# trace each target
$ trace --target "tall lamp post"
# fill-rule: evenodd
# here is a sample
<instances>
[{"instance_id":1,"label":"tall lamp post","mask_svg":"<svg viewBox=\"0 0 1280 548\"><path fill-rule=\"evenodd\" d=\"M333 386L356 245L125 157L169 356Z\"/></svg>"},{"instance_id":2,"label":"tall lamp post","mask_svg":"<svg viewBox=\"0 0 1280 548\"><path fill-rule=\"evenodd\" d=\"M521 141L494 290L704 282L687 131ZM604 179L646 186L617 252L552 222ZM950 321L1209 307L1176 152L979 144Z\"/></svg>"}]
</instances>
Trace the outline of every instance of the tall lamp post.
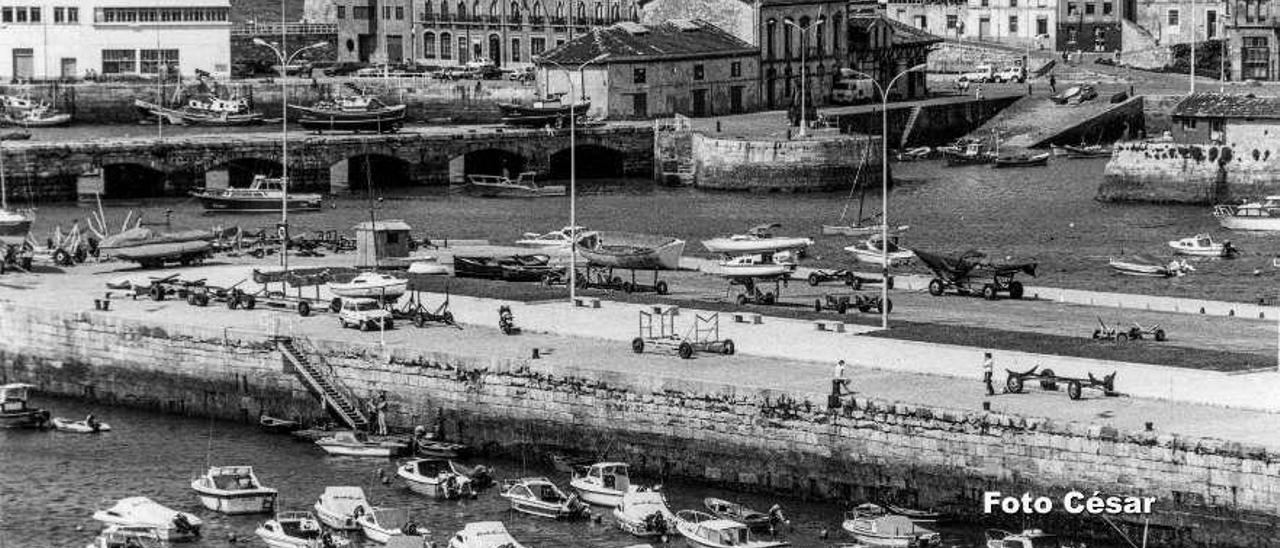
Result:
<instances>
[{"instance_id":1,"label":"tall lamp post","mask_svg":"<svg viewBox=\"0 0 1280 548\"><path fill-rule=\"evenodd\" d=\"M282 170L281 177L282 196L281 201L281 225L279 229L279 234L281 238L281 264L283 269L288 270L287 255L288 235L287 231L288 209L288 157L287 134L287 66L300 54L309 50L322 48L328 46L328 42L318 42L299 49L287 56L283 51L284 45L278 47L260 38L254 38L253 43L259 46L266 47L276 56L280 63L281 89L281 106L282 110L281 123L281 137L282 153L281 166Z\"/></svg>"},{"instance_id":2,"label":"tall lamp post","mask_svg":"<svg viewBox=\"0 0 1280 548\"><path fill-rule=\"evenodd\" d=\"M570 218L571 248L569 272L569 288L570 304L576 299L576 262L578 234L576 219L576 107L575 89L572 78L567 77L571 102L569 107L570 129ZM579 91L583 91L585 87L582 70L587 66L603 60L608 57L609 53L603 53L578 65L575 71L580 81ZM555 66L566 72L569 72L563 65L549 60L543 60L547 63Z\"/></svg>"},{"instance_id":3,"label":"tall lamp post","mask_svg":"<svg viewBox=\"0 0 1280 548\"><path fill-rule=\"evenodd\" d=\"M807 92L806 84L807 80L807 65L805 39L809 30L819 27L825 20L821 19L806 26L801 26L794 21L788 18L783 20L784 24L790 25L800 31L801 45L801 91L800 114L800 126L798 136L804 138L807 134L806 106Z\"/></svg>"},{"instance_id":4,"label":"tall lamp post","mask_svg":"<svg viewBox=\"0 0 1280 548\"><path fill-rule=\"evenodd\" d=\"M888 303L888 284L889 276L888 243L888 155L887 132L887 91L891 89L899 78L913 72L921 71L927 68L927 64L923 63L902 71L891 79L887 86L883 86L873 77L860 71L852 71L869 79L876 87L882 97L882 209L881 213L882 229L882 285L882 302ZM882 328L888 329L888 306L881 306Z\"/></svg>"}]
</instances>

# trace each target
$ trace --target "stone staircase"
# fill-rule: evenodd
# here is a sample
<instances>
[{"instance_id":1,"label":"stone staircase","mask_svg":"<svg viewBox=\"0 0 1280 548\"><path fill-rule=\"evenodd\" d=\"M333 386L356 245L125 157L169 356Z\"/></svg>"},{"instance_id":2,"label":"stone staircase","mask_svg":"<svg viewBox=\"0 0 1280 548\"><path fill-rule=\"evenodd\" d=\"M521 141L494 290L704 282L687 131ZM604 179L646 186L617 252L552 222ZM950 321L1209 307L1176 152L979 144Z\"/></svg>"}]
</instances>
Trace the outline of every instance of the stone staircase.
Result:
<instances>
[{"instance_id":1,"label":"stone staircase","mask_svg":"<svg viewBox=\"0 0 1280 548\"><path fill-rule=\"evenodd\" d=\"M336 377L319 364L314 363L307 353L300 349L296 339L288 337L280 337L275 340L278 349L287 363L292 366L296 374L311 391L319 397L326 407L339 417L347 426L355 430L366 430L369 426L369 420L362 412L355 397L344 389Z\"/></svg>"},{"instance_id":2,"label":"stone staircase","mask_svg":"<svg viewBox=\"0 0 1280 548\"><path fill-rule=\"evenodd\" d=\"M909 140L913 133L918 118L922 111L922 107L918 105L912 107L911 111L905 124L900 141L899 147L904 149L908 146Z\"/></svg>"}]
</instances>

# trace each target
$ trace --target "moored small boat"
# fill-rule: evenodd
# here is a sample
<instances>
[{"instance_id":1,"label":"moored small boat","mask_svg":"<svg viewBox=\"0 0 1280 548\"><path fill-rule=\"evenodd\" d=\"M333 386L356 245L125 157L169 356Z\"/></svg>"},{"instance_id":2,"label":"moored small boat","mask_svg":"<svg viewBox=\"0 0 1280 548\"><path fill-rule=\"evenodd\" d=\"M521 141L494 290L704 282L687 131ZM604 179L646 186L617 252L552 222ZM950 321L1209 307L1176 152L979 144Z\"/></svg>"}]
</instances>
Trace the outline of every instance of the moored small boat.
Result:
<instances>
[{"instance_id":1,"label":"moored small boat","mask_svg":"<svg viewBox=\"0 0 1280 548\"><path fill-rule=\"evenodd\" d=\"M256 535L272 548L341 548L350 544L346 538L333 532L324 532L317 518L310 512L280 512L272 519L265 522L254 531Z\"/></svg>"},{"instance_id":2,"label":"moored small boat","mask_svg":"<svg viewBox=\"0 0 1280 548\"><path fill-rule=\"evenodd\" d=\"M140 99L135 100L134 107L146 117L157 117L169 123L177 125L206 125L227 126L248 125L262 122L264 117L263 113L251 111L247 101L242 98L223 99L214 97L191 98L187 104L179 108L172 108Z\"/></svg>"},{"instance_id":3,"label":"moored small boat","mask_svg":"<svg viewBox=\"0 0 1280 548\"><path fill-rule=\"evenodd\" d=\"M60 417L56 417L51 420L51 424L55 430L73 433L95 433L111 431L111 426L106 423L99 422L90 415L88 418L81 420L73 420Z\"/></svg>"},{"instance_id":4,"label":"moored small boat","mask_svg":"<svg viewBox=\"0 0 1280 548\"><path fill-rule=\"evenodd\" d=\"M277 212L281 210L282 202L287 203L288 211L319 211L322 206L322 198L319 194L290 192L286 194L284 179L277 177L269 177L260 174L255 176L247 188L199 189L190 194L200 200L205 210L211 212L248 213Z\"/></svg>"},{"instance_id":5,"label":"moored small boat","mask_svg":"<svg viewBox=\"0 0 1280 548\"><path fill-rule=\"evenodd\" d=\"M574 116L578 124L590 107L590 101L573 104L566 104L557 97L536 101L529 105L513 103L497 103L502 115L503 123L514 126L537 127L542 127L546 126L559 127L570 125L570 114Z\"/></svg>"},{"instance_id":6,"label":"moored small boat","mask_svg":"<svg viewBox=\"0 0 1280 548\"><path fill-rule=\"evenodd\" d=\"M598 266L642 270L674 270L679 268L679 261L686 243L682 240L661 236L615 232L594 231L584 233L577 243L577 251L591 264Z\"/></svg>"},{"instance_id":7,"label":"moored small boat","mask_svg":"<svg viewBox=\"0 0 1280 548\"><path fill-rule=\"evenodd\" d=\"M790 542L782 541L761 540L754 538L747 526L738 522L719 518L703 512L692 510L682 510L676 514L676 527L690 548L775 548L790 546Z\"/></svg>"},{"instance_id":8,"label":"moored small boat","mask_svg":"<svg viewBox=\"0 0 1280 548\"><path fill-rule=\"evenodd\" d=\"M1173 249L1175 254L1209 257L1229 257L1234 255L1237 251L1229 240L1215 241L1209 234L1198 234L1192 237L1169 241L1168 245Z\"/></svg>"},{"instance_id":9,"label":"moored small boat","mask_svg":"<svg viewBox=\"0 0 1280 548\"><path fill-rule=\"evenodd\" d=\"M331 435L315 441L327 454L341 456L389 458L404 452L409 445L405 442L385 439L379 440L370 440L363 432L347 431L338 431Z\"/></svg>"},{"instance_id":10,"label":"moored small boat","mask_svg":"<svg viewBox=\"0 0 1280 548\"><path fill-rule=\"evenodd\" d=\"M408 280L377 272L363 272L347 282L343 283L330 282L328 286L330 291L337 296L347 298L369 298L389 300L396 300L407 291Z\"/></svg>"},{"instance_id":11,"label":"moored small boat","mask_svg":"<svg viewBox=\"0 0 1280 548\"><path fill-rule=\"evenodd\" d=\"M0 125L6 124L25 127L52 127L66 125L72 120L72 114L58 111L45 105L27 110L12 110L0 112Z\"/></svg>"},{"instance_id":12,"label":"moored small boat","mask_svg":"<svg viewBox=\"0 0 1280 548\"><path fill-rule=\"evenodd\" d=\"M883 507L869 502L857 507L846 515L842 528L861 542L888 548L913 548L933 546L940 542L940 535L917 524L905 516L888 514Z\"/></svg>"},{"instance_id":13,"label":"moored small boat","mask_svg":"<svg viewBox=\"0 0 1280 548\"><path fill-rule=\"evenodd\" d=\"M35 387L29 384L19 383L0 385L0 428L36 428L43 427L50 419L50 413L46 410L29 406L29 391Z\"/></svg>"},{"instance_id":14,"label":"moored small boat","mask_svg":"<svg viewBox=\"0 0 1280 548\"><path fill-rule=\"evenodd\" d=\"M99 534L87 548L159 548L166 545L158 532L153 527L110 525Z\"/></svg>"},{"instance_id":15,"label":"moored small boat","mask_svg":"<svg viewBox=\"0 0 1280 548\"><path fill-rule=\"evenodd\" d=\"M559 230L543 234L531 233L525 233L521 239L515 241L516 245L531 247L546 248L568 248L572 246L573 236L576 233L580 234L586 232L586 228L580 226L578 227L565 227Z\"/></svg>"},{"instance_id":16,"label":"moored small boat","mask_svg":"<svg viewBox=\"0 0 1280 548\"><path fill-rule=\"evenodd\" d=\"M613 507L617 506L623 495L634 487L630 483L627 464L618 462L595 463L583 470L575 471L569 484L586 502L600 506Z\"/></svg>"},{"instance_id":17,"label":"moored small boat","mask_svg":"<svg viewBox=\"0 0 1280 548\"><path fill-rule=\"evenodd\" d=\"M536 181L534 172L522 172L515 181L500 175L467 175L467 190L476 195L486 197L536 197L563 196L568 194L564 185L539 185Z\"/></svg>"},{"instance_id":18,"label":"moored small boat","mask_svg":"<svg viewBox=\"0 0 1280 548\"><path fill-rule=\"evenodd\" d=\"M904 507L891 504L885 504L884 507L889 513L906 517L916 523L922 523L926 524L935 523L942 521L944 517L942 513L931 510L923 510Z\"/></svg>"},{"instance_id":19,"label":"moored small boat","mask_svg":"<svg viewBox=\"0 0 1280 548\"><path fill-rule=\"evenodd\" d=\"M997 156L993 161L993 167L998 168L1029 167L1043 166L1047 165L1050 154L1046 152L1037 154L1022 154Z\"/></svg>"},{"instance_id":20,"label":"moored small boat","mask_svg":"<svg viewBox=\"0 0 1280 548\"><path fill-rule=\"evenodd\" d=\"M398 467L396 473L411 491L433 498L446 499L454 499L473 493L471 479L456 472L448 460L437 458L424 458L407 461Z\"/></svg>"},{"instance_id":21,"label":"moored small boat","mask_svg":"<svg viewBox=\"0 0 1280 548\"><path fill-rule=\"evenodd\" d=\"M437 440L426 439L417 441L416 454L423 457L452 458L457 458L464 455L470 451L470 447L464 444Z\"/></svg>"},{"instance_id":22,"label":"moored small boat","mask_svg":"<svg viewBox=\"0 0 1280 548\"><path fill-rule=\"evenodd\" d=\"M145 268L160 268L167 262L179 262L185 265L200 261L210 253L214 236L213 232L202 230L162 233L146 227L137 227L104 238L99 246L103 255L129 261L137 262Z\"/></svg>"},{"instance_id":23,"label":"moored small boat","mask_svg":"<svg viewBox=\"0 0 1280 548\"><path fill-rule=\"evenodd\" d=\"M161 505L145 497L128 497L120 500L109 509L96 511L91 518L104 523L128 527L142 527L154 529L161 540L170 541L190 540L199 536L202 520L192 514L176 511Z\"/></svg>"},{"instance_id":24,"label":"moored small boat","mask_svg":"<svg viewBox=\"0 0 1280 548\"><path fill-rule=\"evenodd\" d=\"M1142 254L1138 254L1120 258L1109 258L1109 266L1120 273L1133 276L1156 277L1169 277L1175 274L1166 264L1151 256Z\"/></svg>"},{"instance_id":25,"label":"moored small boat","mask_svg":"<svg viewBox=\"0 0 1280 548\"><path fill-rule=\"evenodd\" d=\"M330 101L322 101L312 106L288 105L299 112L298 120L302 127L318 131L329 130L394 132L400 129L405 119L406 104L388 106L375 97L362 95L344 97Z\"/></svg>"},{"instance_id":26,"label":"moored small boat","mask_svg":"<svg viewBox=\"0 0 1280 548\"><path fill-rule=\"evenodd\" d=\"M873 234L867 239L846 247L843 249L853 254L858 261L880 266L884 266L887 259L889 267L909 264L915 257L914 252L899 247L897 243L898 237L891 235L886 247L880 234Z\"/></svg>"},{"instance_id":27,"label":"moored small boat","mask_svg":"<svg viewBox=\"0 0 1280 548\"><path fill-rule=\"evenodd\" d=\"M363 491L360 487L348 486L327 486L314 505L316 515L324 525L336 530L356 530L360 528L356 520L359 513L366 512L369 505Z\"/></svg>"},{"instance_id":28,"label":"moored small boat","mask_svg":"<svg viewBox=\"0 0 1280 548\"><path fill-rule=\"evenodd\" d=\"M296 421L273 417L266 415L262 415L259 420L259 425L263 428L271 431L280 432L292 432L301 429L302 425Z\"/></svg>"},{"instance_id":29,"label":"moored small boat","mask_svg":"<svg viewBox=\"0 0 1280 548\"><path fill-rule=\"evenodd\" d=\"M424 539L431 533L427 528L417 524L411 517L408 509L374 507L362 513L356 520L367 539L385 545L395 537L406 537L417 540L416 544L421 547Z\"/></svg>"},{"instance_id":30,"label":"moored small boat","mask_svg":"<svg viewBox=\"0 0 1280 548\"><path fill-rule=\"evenodd\" d=\"M274 512L278 490L261 485L251 466L213 466L202 476L192 481L191 486L196 492L201 503L207 509L231 515Z\"/></svg>"},{"instance_id":31,"label":"moored small boat","mask_svg":"<svg viewBox=\"0 0 1280 548\"><path fill-rule=\"evenodd\" d=\"M542 477L503 481L498 495L509 500L513 510L536 516L558 519L572 518L588 514L588 507L575 495L567 495L549 479Z\"/></svg>"},{"instance_id":32,"label":"moored small boat","mask_svg":"<svg viewBox=\"0 0 1280 548\"><path fill-rule=\"evenodd\" d=\"M963 149L943 148L941 150L946 160L946 166L956 166L986 164L993 162L996 158L995 154L989 151L986 145L980 142L968 142Z\"/></svg>"},{"instance_id":33,"label":"moored small boat","mask_svg":"<svg viewBox=\"0 0 1280 548\"><path fill-rule=\"evenodd\" d=\"M1109 157L1113 154L1111 146L1093 145L1079 146L1063 145L1061 148L1067 157L1072 159L1091 158Z\"/></svg>"},{"instance_id":34,"label":"moored small boat","mask_svg":"<svg viewBox=\"0 0 1280 548\"><path fill-rule=\"evenodd\" d=\"M1280 231L1280 196L1266 196L1263 200L1248 202L1237 205L1215 205L1213 215L1218 218L1220 225L1228 229L1246 231Z\"/></svg>"},{"instance_id":35,"label":"moored small boat","mask_svg":"<svg viewBox=\"0 0 1280 548\"><path fill-rule=\"evenodd\" d=\"M710 513L719 518L739 522L751 528L767 528L770 524L770 517L766 514L754 510L740 504L717 498L709 497L704 499L704 506Z\"/></svg>"},{"instance_id":36,"label":"moored small boat","mask_svg":"<svg viewBox=\"0 0 1280 548\"><path fill-rule=\"evenodd\" d=\"M524 546L514 539L507 530L502 522L494 521L468 523L449 540L448 548L524 548Z\"/></svg>"},{"instance_id":37,"label":"moored small boat","mask_svg":"<svg viewBox=\"0 0 1280 548\"><path fill-rule=\"evenodd\" d=\"M669 508L664 495L660 491L644 489L646 490L634 490L623 494L618 504L613 510L612 514L621 529L633 535L641 537L663 537L676 531L676 518Z\"/></svg>"}]
</instances>

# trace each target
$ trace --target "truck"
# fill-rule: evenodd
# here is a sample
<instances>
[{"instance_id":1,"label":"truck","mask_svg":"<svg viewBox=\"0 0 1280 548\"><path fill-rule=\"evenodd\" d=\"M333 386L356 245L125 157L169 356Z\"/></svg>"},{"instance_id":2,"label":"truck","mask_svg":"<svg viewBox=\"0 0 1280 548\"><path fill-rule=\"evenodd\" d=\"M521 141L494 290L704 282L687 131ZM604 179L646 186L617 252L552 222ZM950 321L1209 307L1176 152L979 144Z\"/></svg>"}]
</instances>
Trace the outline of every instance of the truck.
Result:
<instances>
[{"instance_id":1,"label":"truck","mask_svg":"<svg viewBox=\"0 0 1280 548\"><path fill-rule=\"evenodd\" d=\"M961 82L976 83L984 83L996 81L996 71L992 65L979 65L972 71L960 74L957 80Z\"/></svg>"},{"instance_id":2,"label":"truck","mask_svg":"<svg viewBox=\"0 0 1280 548\"><path fill-rule=\"evenodd\" d=\"M993 77L996 82L1007 83L1024 83L1026 79L1026 73L1022 66L1009 66L1002 70Z\"/></svg>"},{"instance_id":3,"label":"truck","mask_svg":"<svg viewBox=\"0 0 1280 548\"><path fill-rule=\"evenodd\" d=\"M832 102L840 104L859 104L873 101L877 99L875 85L872 80L864 78L841 78L835 83L832 94Z\"/></svg>"}]
</instances>

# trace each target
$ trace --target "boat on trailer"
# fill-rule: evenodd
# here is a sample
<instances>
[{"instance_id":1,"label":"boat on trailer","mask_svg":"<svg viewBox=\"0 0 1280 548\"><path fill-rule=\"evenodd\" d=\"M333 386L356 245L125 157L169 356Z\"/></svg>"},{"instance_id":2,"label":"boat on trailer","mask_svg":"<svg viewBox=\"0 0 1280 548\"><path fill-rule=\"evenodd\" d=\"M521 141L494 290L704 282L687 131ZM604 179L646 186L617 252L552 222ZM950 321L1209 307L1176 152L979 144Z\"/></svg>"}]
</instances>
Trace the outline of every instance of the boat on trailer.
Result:
<instances>
[{"instance_id":1,"label":"boat on trailer","mask_svg":"<svg viewBox=\"0 0 1280 548\"><path fill-rule=\"evenodd\" d=\"M615 232L594 231L582 234L577 243L577 251L591 264L606 267L639 270L674 270L679 268L679 261L684 249L685 244L683 240L662 236Z\"/></svg>"}]
</instances>

